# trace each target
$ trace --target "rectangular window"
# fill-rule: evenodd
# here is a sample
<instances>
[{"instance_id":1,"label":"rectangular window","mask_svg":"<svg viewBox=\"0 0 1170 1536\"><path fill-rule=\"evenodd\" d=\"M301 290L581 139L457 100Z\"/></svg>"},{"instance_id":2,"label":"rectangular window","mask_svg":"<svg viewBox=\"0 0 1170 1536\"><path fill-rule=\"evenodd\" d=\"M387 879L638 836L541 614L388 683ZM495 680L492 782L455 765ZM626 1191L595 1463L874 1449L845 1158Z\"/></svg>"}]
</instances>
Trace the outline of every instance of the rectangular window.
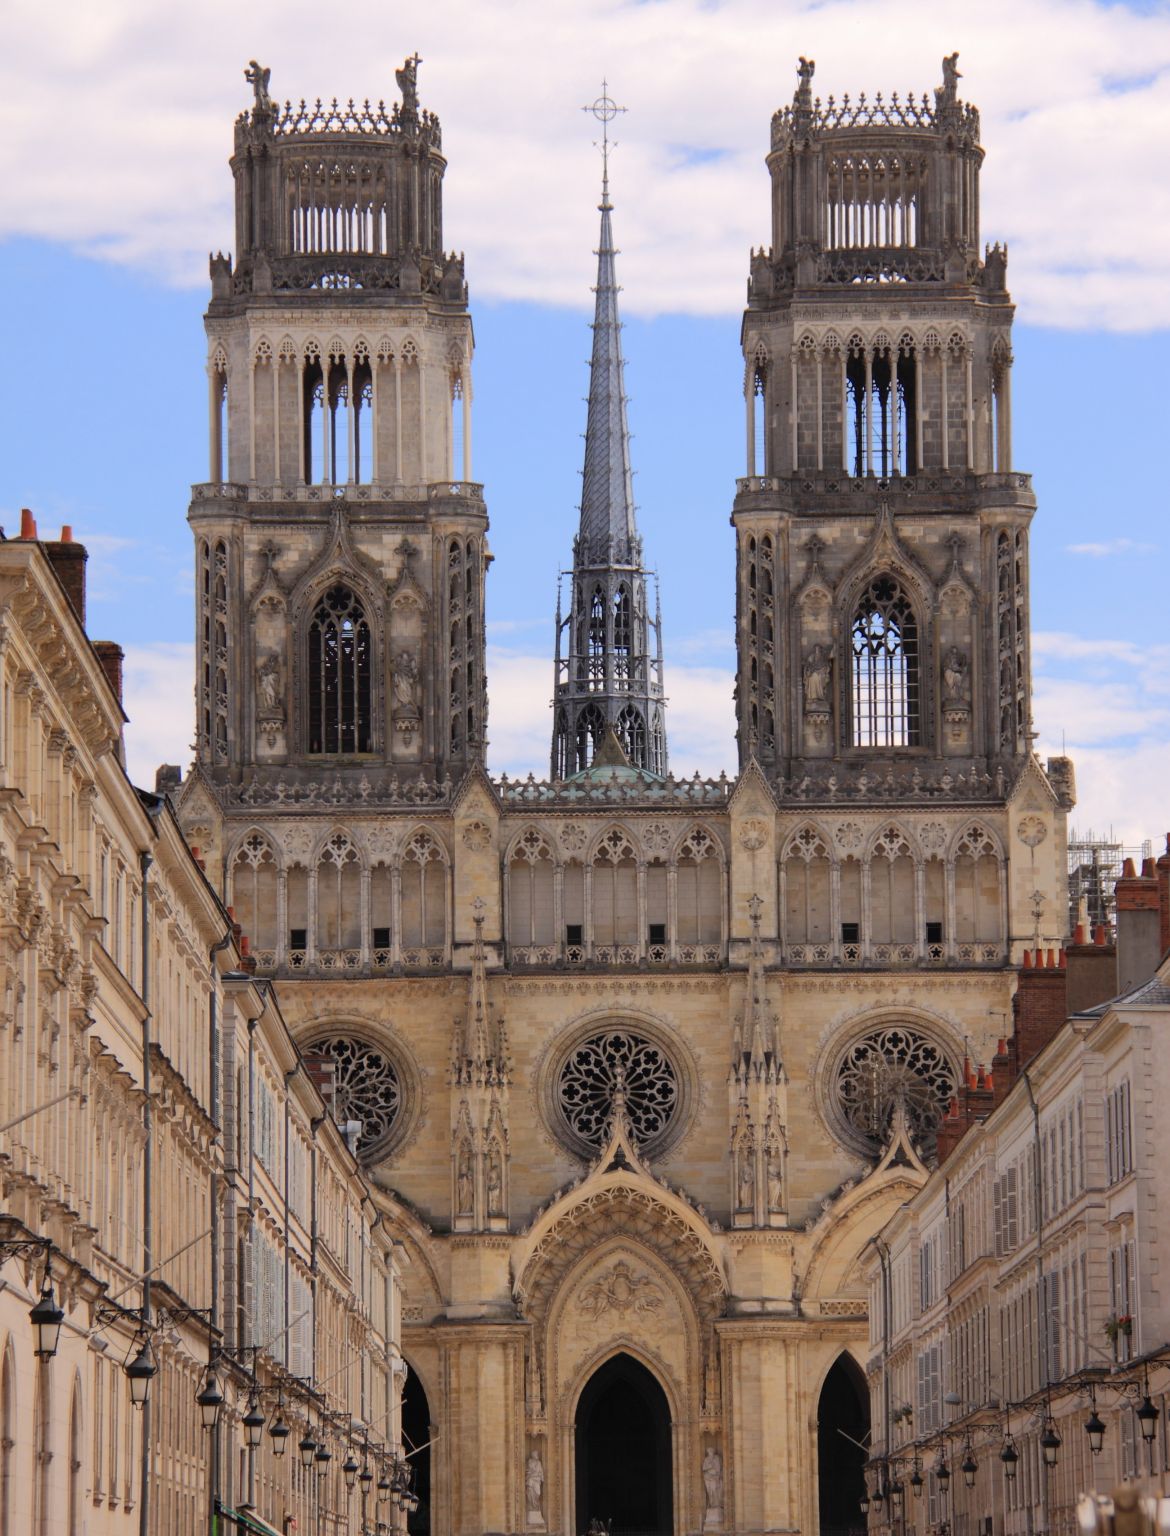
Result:
<instances>
[{"instance_id":1,"label":"rectangular window","mask_svg":"<svg viewBox=\"0 0 1170 1536\"><path fill-rule=\"evenodd\" d=\"M1130 1087L1128 1080L1123 1080L1106 1095L1106 1144L1108 1179L1110 1184L1117 1183L1133 1171L1131 1126Z\"/></svg>"},{"instance_id":2,"label":"rectangular window","mask_svg":"<svg viewBox=\"0 0 1170 1536\"><path fill-rule=\"evenodd\" d=\"M860 942L860 927L859 923L853 922L846 922L841 924L841 932L842 942L847 944Z\"/></svg>"},{"instance_id":3,"label":"rectangular window","mask_svg":"<svg viewBox=\"0 0 1170 1536\"><path fill-rule=\"evenodd\" d=\"M572 946L580 946L583 942L583 925L579 924L568 924L566 927L566 944Z\"/></svg>"}]
</instances>

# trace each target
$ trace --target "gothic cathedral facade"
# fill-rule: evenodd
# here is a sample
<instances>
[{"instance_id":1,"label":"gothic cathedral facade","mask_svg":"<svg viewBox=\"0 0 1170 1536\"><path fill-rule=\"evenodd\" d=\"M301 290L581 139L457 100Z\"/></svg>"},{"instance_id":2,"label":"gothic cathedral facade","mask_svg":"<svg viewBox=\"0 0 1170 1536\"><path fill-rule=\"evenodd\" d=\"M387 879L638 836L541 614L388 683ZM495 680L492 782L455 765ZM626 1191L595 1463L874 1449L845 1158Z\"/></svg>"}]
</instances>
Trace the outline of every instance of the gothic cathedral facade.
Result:
<instances>
[{"instance_id":1,"label":"gothic cathedral facade","mask_svg":"<svg viewBox=\"0 0 1170 1536\"><path fill-rule=\"evenodd\" d=\"M278 977L284 1014L349 1130L404 1254L407 1413L425 1479L419 1531L580 1534L594 1516L646 1533L834 1531L856 1524L867 1317L858 1256L910 1189L941 1112L1005 1035L1022 950L1064 936L1070 765L1032 752L1028 634L1029 478L1011 464L1011 306L1004 250L979 244L979 114L959 99L954 56L931 100L820 103L803 59L795 96L770 125L771 248L752 252L743 337L746 463L736 486L738 775L713 781L670 774L661 637L633 511L608 184L603 199L584 485L566 618L559 611L550 779L514 781L487 772L484 587L489 558L484 490L471 479L472 328L462 258L444 251L441 125L419 105L414 60L399 71L400 106L279 107L261 75L235 129L236 251L212 261L208 335L210 475L190 503L196 562L197 759L176 797L183 827L249 938L260 976Z\"/></svg>"}]
</instances>

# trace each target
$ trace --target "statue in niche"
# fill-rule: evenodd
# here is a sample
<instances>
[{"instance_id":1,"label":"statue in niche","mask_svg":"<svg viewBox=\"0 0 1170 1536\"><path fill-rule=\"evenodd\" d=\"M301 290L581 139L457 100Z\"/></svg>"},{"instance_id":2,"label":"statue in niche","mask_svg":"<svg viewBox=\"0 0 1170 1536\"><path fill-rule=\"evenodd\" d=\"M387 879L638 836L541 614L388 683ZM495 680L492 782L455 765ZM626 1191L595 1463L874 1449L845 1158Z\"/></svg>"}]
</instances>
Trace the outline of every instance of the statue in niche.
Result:
<instances>
[{"instance_id":1,"label":"statue in niche","mask_svg":"<svg viewBox=\"0 0 1170 1536\"><path fill-rule=\"evenodd\" d=\"M753 1151L748 1144L740 1149L737 1187L737 1202L740 1210L751 1210L754 1205L754 1174Z\"/></svg>"},{"instance_id":2,"label":"statue in niche","mask_svg":"<svg viewBox=\"0 0 1170 1536\"><path fill-rule=\"evenodd\" d=\"M806 710L810 713L820 712L827 707L831 666L831 659L825 647L818 643L812 649L805 661L803 669L804 698Z\"/></svg>"},{"instance_id":3,"label":"statue in niche","mask_svg":"<svg viewBox=\"0 0 1170 1536\"><path fill-rule=\"evenodd\" d=\"M397 714L402 717L417 717L418 709L419 676L417 659L412 651L404 650L398 654L393 681L394 696Z\"/></svg>"},{"instance_id":4,"label":"statue in niche","mask_svg":"<svg viewBox=\"0 0 1170 1536\"><path fill-rule=\"evenodd\" d=\"M465 1142L460 1149L457 1172L457 1215L469 1215L473 1213L474 1199L474 1181L472 1155L470 1148Z\"/></svg>"},{"instance_id":5,"label":"statue in niche","mask_svg":"<svg viewBox=\"0 0 1170 1536\"><path fill-rule=\"evenodd\" d=\"M261 663L257 672L257 685L261 714L265 716L280 716L282 712L282 696L279 658L274 654L268 654Z\"/></svg>"},{"instance_id":6,"label":"statue in niche","mask_svg":"<svg viewBox=\"0 0 1170 1536\"><path fill-rule=\"evenodd\" d=\"M503 1180L502 1161L499 1146L493 1144L489 1154L487 1170L487 1203L489 1216L498 1216L503 1214L502 1208L503 1192L502 1188Z\"/></svg>"},{"instance_id":7,"label":"statue in niche","mask_svg":"<svg viewBox=\"0 0 1170 1536\"><path fill-rule=\"evenodd\" d=\"M723 1471L721 1454L712 1446L708 1446L703 1458L702 1471L707 1511L721 1511L723 1507Z\"/></svg>"},{"instance_id":8,"label":"statue in niche","mask_svg":"<svg viewBox=\"0 0 1170 1536\"><path fill-rule=\"evenodd\" d=\"M396 81L402 96L402 114L407 115L417 115L418 107L417 80L417 67L422 61L417 52L405 60L403 66L395 71Z\"/></svg>"},{"instance_id":9,"label":"statue in niche","mask_svg":"<svg viewBox=\"0 0 1170 1536\"><path fill-rule=\"evenodd\" d=\"M533 1448L527 1460L525 1474L525 1486L528 1518L532 1521L539 1521L543 1515L541 1509L544 1472L542 1461L538 1451Z\"/></svg>"},{"instance_id":10,"label":"statue in niche","mask_svg":"<svg viewBox=\"0 0 1170 1536\"><path fill-rule=\"evenodd\" d=\"M272 69L260 66L257 61L252 60L244 71L245 79L254 89L254 109L259 112L272 111L273 103L268 90Z\"/></svg>"},{"instance_id":11,"label":"statue in niche","mask_svg":"<svg viewBox=\"0 0 1170 1536\"><path fill-rule=\"evenodd\" d=\"M946 700L965 701L968 697L967 679L968 669L968 659L958 647L952 646L945 657L943 665L943 680Z\"/></svg>"},{"instance_id":12,"label":"statue in niche","mask_svg":"<svg viewBox=\"0 0 1170 1536\"><path fill-rule=\"evenodd\" d=\"M783 1206L783 1183L781 1154L779 1147L773 1147L768 1154L766 1171L767 1183L768 1207L770 1211L780 1211Z\"/></svg>"}]
</instances>

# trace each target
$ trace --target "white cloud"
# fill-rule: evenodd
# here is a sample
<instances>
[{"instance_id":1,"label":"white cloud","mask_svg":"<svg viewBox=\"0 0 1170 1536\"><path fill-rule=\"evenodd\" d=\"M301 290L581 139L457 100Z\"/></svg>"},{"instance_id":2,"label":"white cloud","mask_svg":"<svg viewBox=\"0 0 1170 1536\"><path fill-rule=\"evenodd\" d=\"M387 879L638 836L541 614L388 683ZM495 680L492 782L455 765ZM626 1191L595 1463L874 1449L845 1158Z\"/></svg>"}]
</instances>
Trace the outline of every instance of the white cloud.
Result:
<instances>
[{"instance_id":1,"label":"white cloud","mask_svg":"<svg viewBox=\"0 0 1170 1536\"><path fill-rule=\"evenodd\" d=\"M733 314L741 307L749 247L767 242L770 219L766 155L771 111L791 99L797 54L817 56L820 95L933 88L943 52L960 49L964 93L980 105L989 157L983 182L984 236L1012 243L1011 285L1028 321L1056 326L1145 330L1170 324L1161 255L1170 241L1170 187L1162 171L1162 147L1170 133L1170 14L1078 0L990 0L977 7L946 0L925 9L914 0L662 0L650 5L618 0L446 0L410 15L397 6L364 15L361 50L346 24L322 24L320 7L305 0L176 0L161 9L142 0L63 0L54 7L8 6L0 55L0 233L44 237L184 283L206 281L205 251L231 245L230 125L249 98L241 68L254 55L271 65L276 94L394 97L393 67L416 46L422 54L421 98L442 116L447 157L446 238L466 251L473 296L587 304L598 168L578 105L593 98L607 69L632 115L620 122L614 173L627 310Z\"/></svg>"},{"instance_id":2,"label":"white cloud","mask_svg":"<svg viewBox=\"0 0 1170 1536\"><path fill-rule=\"evenodd\" d=\"M125 733L128 772L133 783L153 790L156 770L162 763L180 764L185 772L192 755L190 745L194 728L194 646L184 643L160 643L152 645L127 647L123 671L123 701L130 722Z\"/></svg>"},{"instance_id":3,"label":"white cloud","mask_svg":"<svg viewBox=\"0 0 1170 1536\"><path fill-rule=\"evenodd\" d=\"M1156 546L1124 537L1106 541L1079 543L1066 546L1067 553L1084 555L1094 558L1106 558L1116 554L1139 553L1150 553L1155 551Z\"/></svg>"}]
</instances>

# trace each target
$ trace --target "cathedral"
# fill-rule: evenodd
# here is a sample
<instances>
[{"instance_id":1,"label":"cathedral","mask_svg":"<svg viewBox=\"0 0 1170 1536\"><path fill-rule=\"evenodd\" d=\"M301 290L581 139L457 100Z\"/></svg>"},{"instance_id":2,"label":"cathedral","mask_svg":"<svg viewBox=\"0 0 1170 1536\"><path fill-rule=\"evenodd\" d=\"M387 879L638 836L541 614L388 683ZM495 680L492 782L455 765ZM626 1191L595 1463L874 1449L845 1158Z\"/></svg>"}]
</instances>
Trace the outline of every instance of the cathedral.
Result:
<instances>
[{"instance_id":1,"label":"cathedral","mask_svg":"<svg viewBox=\"0 0 1170 1536\"><path fill-rule=\"evenodd\" d=\"M583 483L568 580L551 631L556 671L547 781L490 774L484 616L489 557L485 488L472 480L472 320L463 258L446 249L441 123L419 101L416 58L398 71L399 104L278 104L258 66L234 138L236 252L212 258L207 337L209 471L190 504L196 572L196 764L172 795L183 830L246 935L259 977L276 978L283 1014L361 1160L384 1224L401 1243L406 1432L420 1474L416 1533L579 1533L599 1519L618 1532L843 1533L857 1526L868 1423L864 1249L921 1181L945 1107L997 1052L1025 948L1059 944L1066 930L1066 817L1075 793L1070 762L1033 753L1029 643L1030 477L1013 466L1007 250L982 244L979 222L980 126L951 55L930 98L817 99L809 60L770 125L743 323L745 460L726 469L736 563L737 777L691 778L669 754L669 661L632 499L613 228L621 203L603 182Z\"/></svg>"}]
</instances>

